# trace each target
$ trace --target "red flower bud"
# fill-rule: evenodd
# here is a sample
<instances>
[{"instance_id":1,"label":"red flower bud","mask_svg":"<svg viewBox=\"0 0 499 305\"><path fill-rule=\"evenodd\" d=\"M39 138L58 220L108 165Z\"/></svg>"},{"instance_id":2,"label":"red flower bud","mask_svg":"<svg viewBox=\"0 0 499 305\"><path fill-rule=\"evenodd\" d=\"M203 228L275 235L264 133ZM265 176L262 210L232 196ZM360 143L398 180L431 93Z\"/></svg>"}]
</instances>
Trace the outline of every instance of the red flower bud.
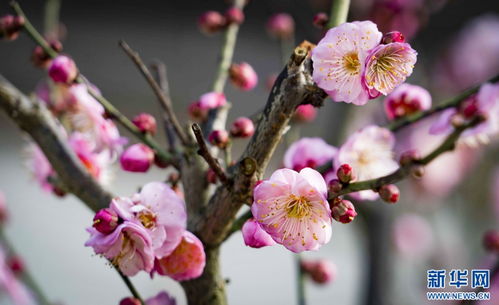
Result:
<instances>
[{"instance_id":1,"label":"red flower bud","mask_svg":"<svg viewBox=\"0 0 499 305\"><path fill-rule=\"evenodd\" d=\"M384 35L381 42L383 44L387 44L395 42L405 42L405 38L403 34L401 32L397 31L393 31L385 34Z\"/></svg>"},{"instance_id":2,"label":"red flower bud","mask_svg":"<svg viewBox=\"0 0 499 305\"><path fill-rule=\"evenodd\" d=\"M304 104L297 107L294 115L293 118L296 122L304 123L313 121L316 117L317 116L317 112L316 108L312 105L308 104Z\"/></svg>"},{"instance_id":3,"label":"red flower bud","mask_svg":"<svg viewBox=\"0 0 499 305\"><path fill-rule=\"evenodd\" d=\"M241 24L243 23L245 18L244 14L242 10L236 7L231 7L225 12L225 16L227 24Z\"/></svg>"},{"instance_id":4,"label":"red flower bud","mask_svg":"<svg viewBox=\"0 0 499 305\"><path fill-rule=\"evenodd\" d=\"M345 224L351 222L357 215L355 208L351 201L346 200L338 198L334 198L330 204L332 215L332 216L335 220Z\"/></svg>"},{"instance_id":5,"label":"red flower bud","mask_svg":"<svg viewBox=\"0 0 499 305\"><path fill-rule=\"evenodd\" d=\"M226 147L229 141L229 136L227 131L223 130L215 130L210 133L208 137L208 141L213 145L223 149L224 148Z\"/></svg>"},{"instance_id":6,"label":"red flower bud","mask_svg":"<svg viewBox=\"0 0 499 305\"><path fill-rule=\"evenodd\" d=\"M255 71L251 66L251 65L245 62L242 62L238 64L232 64L229 69L229 75L232 82L235 86L244 91L248 91L253 89L257 85L258 81L258 76Z\"/></svg>"},{"instance_id":7,"label":"red flower bud","mask_svg":"<svg viewBox=\"0 0 499 305\"><path fill-rule=\"evenodd\" d=\"M34 66L40 68L47 68L49 65L52 59L50 57L44 50L41 46L36 46L33 50L31 56L31 60ZM63 49L63 47L60 41L54 40L49 43L50 46L55 52L60 53Z\"/></svg>"},{"instance_id":8,"label":"red flower bud","mask_svg":"<svg viewBox=\"0 0 499 305\"><path fill-rule=\"evenodd\" d=\"M144 133L149 133L153 135L156 133L157 127L156 121L154 117L151 115L147 113L142 113L134 117L132 121L139 130Z\"/></svg>"},{"instance_id":9,"label":"red flower bud","mask_svg":"<svg viewBox=\"0 0 499 305\"><path fill-rule=\"evenodd\" d=\"M326 284L332 281L336 276L337 271L336 265L331 262L327 260L307 261L303 260L301 263L301 267L304 272L309 275L311 280L317 284Z\"/></svg>"},{"instance_id":10,"label":"red flower bud","mask_svg":"<svg viewBox=\"0 0 499 305\"><path fill-rule=\"evenodd\" d=\"M356 179L353 171L353 168L348 164L343 164L338 168L337 173L337 175L340 182L344 183L348 183Z\"/></svg>"},{"instance_id":11,"label":"red flower bud","mask_svg":"<svg viewBox=\"0 0 499 305\"><path fill-rule=\"evenodd\" d=\"M290 39L294 33L294 27L295 27L293 18L289 14L285 13L278 13L270 17L267 23L267 30L271 36L281 39Z\"/></svg>"},{"instance_id":12,"label":"red flower bud","mask_svg":"<svg viewBox=\"0 0 499 305\"><path fill-rule=\"evenodd\" d=\"M122 299L119 304L120 305L141 305L141 304L140 300L131 297L127 297L127 298Z\"/></svg>"},{"instance_id":13,"label":"red flower bud","mask_svg":"<svg viewBox=\"0 0 499 305\"><path fill-rule=\"evenodd\" d=\"M118 225L119 218L117 214L113 211L110 209L106 208L98 211L94 217L93 222L93 227L98 231L103 234L109 234L113 232L116 228Z\"/></svg>"},{"instance_id":14,"label":"red flower bud","mask_svg":"<svg viewBox=\"0 0 499 305\"><path fill-rule=\"evenodd\" d=\"M331 179L328 184L328 188L329 192L334 193L332 194L338 193L341 191L343 186L341 182L337 179Z\"/></svg>"},{"instance_id":15,"label":"red flower bud","mask_svg":"<svg viewBox=\"0 0 499 305\"><path fill-rule=\"evenodd\" d=\"M486 250L492 252L499 252L499 231L493 230L489 230L484 234L483 239L483 244Z\"/></svg>"},{"instance_id":16,"label":"red flower bud","mask_svg":"<svg viewBox=\"0 0 499 305\"><path fill-rule=\"evenodd\" d=\"M388 203L392 203L393 204L397 202L399 200L400 194L398 187L392 184L387 184L389 185L383 185L379 190L379 194L381 199Z\"/></svg>"},{"instance_id":17,"label":"red flower bud","mask_svg":"<svg viewBox=\"0 0 499 305\"><path fill-rule=\"evenodd\" d=\"M421 155L420 155L419 151L414 149L415 150L409 150L402 153L399 160L399 164L402 166L405 166L413 163L413 162L418 160L421 159Z\"/></svg>"},{"instance_id":18,"label":"red flower bud","mask_svg":"<svg viewBox=\"0 0 499 305\"><path fill-rule=\"evenodd\" d=\"M147 146L141 143L139 143L130 146L124 151L120 157L120 163L123 170L133 172L147 172L155 159L155 154L153 150Z\"/></svg>"},{"instance_id":19,"label":"red flower bud","mask_svg":"<svg viewBox=\"0 0 499 305\"><path fill-rule=\"evenodd\" d=\"M0 37L1 37L7 40L12 40L16 39L19 35L20 30L21 30L25 23L25 21L24 17L20 16L7 15L0 18Z\"/></svg>"},{"instance_id":20,"label":"red flower bud","mask_svg":"<svg viewBox=\"0 0 499 305\"><path fill-rule=\"evenodd\" d=\"M25 268L23 260L18 256L11 256L13 257L9 257L7 261L7 264L13 273L18 274L20 274L24 272Z\"/></svg>"},{"instance_id":21,"label":"red flower bud","mask_svg":"<svg viewBox=\"0 0 499 305\"><path fill-rule=\"evenodd\" d=\"M329 18L327 14L323 12L319 12L321 13L317 13L313 18L313 25L318 28L323 30L329 21Z\"/></svg>"},{"instance_id":22,"label":"red flower bud","mask_svg":"<svg viewBox=\"0 0 499 305\"><path fill-rule=\"evenodd\" d=\"M253 135L255 130L253 122L251 119L244 117L239 117L234 121L230 130L231 136L236 137L243 138L247 138L252 136Z\"/></svg>"},{"instance_id":23,"label":"red flower bud","mask_svg":"<svg viewBox=\"0 0 499 305\"><path fill-rule=\"evenodd\" d=\"M225 27L226 23L225 17L220 14L219 12L213 11L207 11L200 16L198 20L198 25L201 31L206 34L212 34L217 32L221 30Z\"/></svg>"},{"instance_id":24,"label":"red flower bud","mask_svg":"<svg viewBox=\"0 0 499 305\"><path fill-rule=\"evenodd\" d=\"M69 84L73 83L76 78L78 74L78 70L74 61L70 57L63 55L59 55L51 62L49 68L48 73L50 77L54 82L58 83L62 83Z\"/></svg>"},{"instance_id":25,"label":"red flower bud","mask_svg":"<svg viewBox=\"0 0 499 305\"><path fill-rule=\"evenodd\" d=\"M208 183L215 184L217 183L217 176L215 172L212 168L209 168L206 174L206 178L208 182Z\"/></svg>"}]
</instances>

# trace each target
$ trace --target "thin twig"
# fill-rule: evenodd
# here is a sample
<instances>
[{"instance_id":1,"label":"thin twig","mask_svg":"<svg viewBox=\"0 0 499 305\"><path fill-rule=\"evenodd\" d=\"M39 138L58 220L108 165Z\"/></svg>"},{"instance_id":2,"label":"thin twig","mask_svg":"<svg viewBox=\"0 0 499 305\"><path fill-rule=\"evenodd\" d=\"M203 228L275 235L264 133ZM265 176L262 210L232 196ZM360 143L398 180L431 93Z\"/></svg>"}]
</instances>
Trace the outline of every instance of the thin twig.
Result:
<instances>
[{"instance_id":1,"label":"thin twig","mask_svg":"<svg viewBox=\"0 0 499 305\"><path fill-rule=\"evenodd\" d=\"M330 194L329 199L332 199L337 197L343 195L364 190L374 190L384 185L395 183L410 175L413 166L418 166L427 165L443 153L454 150L456 143L460 136L466 129L471 128L483 122L483 118L477 117L467 123L454 129L454 131L435 149L423 158L402 166L394 172L388 175L379 178L357 182L351 183L346 186L338 193Z\"/></svg>"},{"instance_id":2,"label":"thin twig","mask_svg":"<svg viewBox=\"0 0 499 305\"><path fill-rule=\"evenodd\" d=\"M128 276L124 275L118 267L113 265L115 269L118 273L131 293L133 297L139 300L141 304L141 305L145 305L145 303L140 295L138 291L130 280Z\"/></svg>"},{"instance_id":3,"label":"thin twig","mask_svg":"<svg viewBox=\"0 0 499 305\"><path fill-rule=\"evenodd\" d=\"M229 180L224 171L217 160L212 156L205 142L200 126L195 123L192 125L192 129L199 147L198 154L201 155L223 184L227 184Z\"/></svg>"},{"instance_id":4,"label":"thin twig","mask_svg":"<svg viewBox=\"0 0 499 305\"><path fill-rule=\"evenodd\" d=\"M302 259L301 254L297 253L296 253L292 256L294 256L294 262L296 270L296 287L297 301L298 305L306 305L306 299L305 278L305 274L303 269L301 265Z\"/></svg>"},{"instance_id":5,"label":"thin twig","mask_svg":"<svg viewBox=\"0 0 499 305\"><path fill-rule=\"evenodd\" d=\"M330 15L329 18L329 22L327 26L329 28L335 27L347 21L347 18L350 4L350 0L333 0L331 7Z\"/></svg>"},{"instance_id":6,"label":"thin twig","mask_svg":"<svg viewBox=\"0 0 499 305\"><path fill-rule=\"evenodd\" d=\"M176 134L184 146L189 146L190 143L176 116L172 106L171 99L165 93L160 86L156 81L145 64L143 62L138 53L132 49L130 47L126 42L122 40L119 43L120 46L135 64L153 90L160 103L167 115L169 120L173 127Z\"/></svg>"},{"instance_id":7,"label":"thin twig","mask_svg":"<svg viewBox=\"0 0 499 305\"><path fill-rule=\"evenodd\" d=\"M157 82L158 82L162 90L168 98L169 95L170 97L168 79L167 74L166 67L164 63L156 60L150 67L155 74ZM167 113L163 112L162 116L163 124L164 129L168 144L171 151L175 151L175 137L173 129L169 121Z\"/></svg>"}]
</instances>

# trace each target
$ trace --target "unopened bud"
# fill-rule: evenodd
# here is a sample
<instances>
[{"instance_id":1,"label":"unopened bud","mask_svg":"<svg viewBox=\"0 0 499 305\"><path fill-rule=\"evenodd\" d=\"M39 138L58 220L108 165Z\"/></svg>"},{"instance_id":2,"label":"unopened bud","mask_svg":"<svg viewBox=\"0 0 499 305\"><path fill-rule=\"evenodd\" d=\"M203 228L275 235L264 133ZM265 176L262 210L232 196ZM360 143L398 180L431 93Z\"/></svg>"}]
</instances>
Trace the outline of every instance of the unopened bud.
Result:
<instances>
[{"instance_id":1,"label":"unopened bud","mask_svg":"<svg viewBox=\"0 0 499 305\"><path fill-rule=\"evenodd\" d=\"M252 89L257 85L258 81L258 76L255 71L249 63L243 62L237 64L232 64L229 69L229 75L232 82L235 86L244 91L248 91Z\"/></svg>"},{"instance_id":2,"label":"unopened bud","mask_svg":"<svg viewBox=\"0 0 499 305\"><path fill-rule=\"evenodd\" d=\"M351 222L357 215L355 208L351 201L338 198L334 198L330 203L331 210L332 216L335 220L345 224Z\"/></svg>"},{"instance_id":3,"label":"unopened bud","mask_svg":"<svg viewBox=\"0 0 499 305\"><path fill-rule=\"evenodd\" d=\"M74 61L70 57L63 55L59 55L51 62L49 68L48 73L50 77L54 82L58 83L62 83L69 84L73 83L76 78L78 74L78 70Z\"/></svg>"},{"instance_id":4,"label":"unopened bud","mask_svg":"<svg viewBox=\"0 0 499 305\"><path fill-rule=\"evenodd\" d=\"M341 182L337 179L333 179L328 182L328 188L329 192L334 193L332 194L338 193L342 190L343 186Z\"/></svg>"},{"instance_id":5,"label":"unopened bud","mask_svg":"<svg viewBox=\"0 0 499 305\"><path fill-rule=\"evenodd\" d=\"M356 179L353 171L353 168L348 164L343 164L338 168L337 173L337 175L340 182L344 183L348 183Z\"/></svg>"},{"instance_id":6,"label":"unopened bud","mask_svg":"<svg viewBox=\"0 0 499 305\"><path fill-rule=\"evenodd\" d=\"M461 103L458 109L460 114L462 114L464 118L469 119L476 115L479 109L477 101L477 95L473 95Z\"/></svg>"},{"instance_id":7,"label":"unopened bud","mask_svg":"<svg viewBox=\"0 0 499 305\"><path fill-rule=\"evenodd\" d=\"M215 130L210 133L208 137L208 141L213 145L218 147L222 149L226 147L229 141L229 136L227 131L223 130Z\"/></svg>"},{"instance_id":8,"label":"unopened bud","mask_svg":"<svg viewBox=\"0 0 499 305\"><path fill-rule=\"evenodd\" d=\"M219 12L215 11L207 11L200 16L198 20L198 25L201 31L206 34L212 34L217 32L221 30L226 26L226 22L225 17L220 14Z\"/></svg>"},{"instance_id":9,"label":"unopened bud","mask_svg":"<svg viewBox=\"0 0 499 305\"><path fill-rule=\"evenodd\" d=\"M7 261L7 264L11 271L15 274L20 274L24 272L25 268L25 266L23 261L19 256L15 255L16 256L9 257Z\"/></svg>"},{"instance_id":10,"label":"unopened bud","mask_svg":"<svg viewBox=\"0 0 499 305\"><path fill-rule=\"evenodd\" d=\"M51 58L45 51L41 46L36 46L33 50L31 57L31 60L34 66L40 68L47 68L49 65L52 59ZM54 40L49 43L49 45L55 52L60 53L63 49L63 47L60 41Z\"/></svg>"},{"instance_id":11,"label":"unopened bud","mask_svg":"<svg viewBox=\"0 0 499 305\"><path fill-rule=\"evenodd\" d=\"M128 147L122 154L120 157L120 163L123 170L133 172L147 172L155 159L155 154L153 150L147 146L141 143L137 143Z\"/></svg>"},{"instance_id":12,"label":"unopened bud","mask_svg":"<svg viewBox=\"0 0 499 305\"><path fill-rule=\"evenodd\" d=\"M160 157L156 154L154 154L154 163L158 168L162 168L162 169L166 168L171 165L171 163Z\"/></svg>"},{"instance_id":13,"label":"unopened bud","mask_svg":"<svg viewBox=\"0 0 499 305\"><path fill-rule=\"evenodd\" d=\"M488 230L484 235L483 240L483 244L486 250L492 252L499 252L499 231L495 230Z\"/></svg>"},{"instance_id":14,"label":"unopened bud","mask_svg":"<svg viewBox=\"0 0 499 305\"><path fill-rule=\"evenodd\" d=\"M225 13L225 17L227 24L241 24L243 23L245 18L244 14L242 10L236 7L230 7Z\"/></svg>"},{"instance_id":15,"label":"unopened bud","mask_svg":"<svg viewBox=\"0 0 499 305\"><path fill-rule=\"evenodd\" d=\"M403 34L401 32L397 31L391 31L393 32L389 32L383 35L381 43L383 44L387 44L395 42L405 42L405 38Z\"/></svg>"},{"instance_id":16,"label":"unopened bud","mask_svg":"<svg viewBox=\"0 0 499 305\"><path fill-rule=\"evenodd\" d=\"M231 136L236 137L242 138L246 138L250 137L254 134L255 128L252 120L248 118L244 117L238 117L233 123L230 130Z\"/></svg>"},{"instance_id":17,"label":"unopened bud","mask_svg":"<svg viewBox=\"0 0 499 305\"><path fill-rule=\"evenodd\" d=\"M327 260L321 260L313 261L303 260L301 263L301 267L304 272L309 275L311 280L317 284L323 285L333 281L336 276L337 270L336 265L331 262Z\"/></svg>"},{"instance_id":18,"label":"unopened bud","mask_svg":"<svg viewBox=\"0 0 499 305\"><path fill-rule=\"evenodd\" d=\"M25 21L24 17L20 16L7 15L0 18L0 37L1 37L7 40L12 40L16 39L19 35L20 30L21 30L25 23Z\"/></svg>"},{"instance_id":19,"label":"unopened bud","mask_svg":"<svg viewBox=\"0 0 499 305\"><path fill-rule=\"evenodd\" d=\"M106 208L98 211L94 217L93 222L93 227L98 231L103 234L109 234L113 232L116 228L118 225L119 217L113 210Z\"/></svg>"},{"instance_id":20,"label":"unopened bud","mask_svg":"<svg viewBox=\"0 0 499 305\"><path fill-rule=\"evenodd\" d=\"M378 191L379 193L380 198L384 201L388 203L394 204L394 203L398 202L400 196L400 192L397 186L396 186L392 184L387 184L389 185L384 185L380 187Z\"/></svg>"},{"instance_id":21,"label":"unopened bud","mask_svg":"<svg viewBox=\"0 0 499 305\"><path fill-rule=\"evenodd\" d=\"M432 102L431 95L425 88L415 85L404 83L398 87L391 93L386 98L384 102L384 107L387 118L391 120L407 116L417 112L431 108Z\"/></svg>"},{"instance_id":22,"label":"unopened bud","mask_svg":"<svg viewBox=\"0 0 499 305\"><path fill-rule=\"evenodd\" d=\"M313 18L313 25L318 28L323 30L329 21L329 18L327 14L323 12L319 12L321 13L317 13Z\"/></svg>"},{"instance_id":23,"label":"unopened bud","mask_svg":"<svg viewBox=\"0 0 499 305\"><path fill-rule=\"evenodd\" d=\"M296 122L299 122L304 123L313 121L316 117L317 116L317 112L316 108L312 105L308 104L304 104L297 107L294 115L293 118Z\"/></svg>"},{"instance_id":24,"label":"unopened bud","mask_svg":"<svg viewBox=\"0 0 499 305\"><path fill-rule=\"evenodd\" d=\"M209 168L206 174L206 178L208 182L208 183L215 184L217 183L217 176L215 172L212 168Z\"/></svg>"},{"instance_id":25,"label":"unopened bud","mask_svg":"<svg viewBox=\"0 0 499 305\"><path fill-rule=\"evenodd\" d=\"M138 299L130 297L129 297L122 299L119 304L120 305L142 305L142 303Z\"/></svg>"},{"instance_id":26,"label":"unopened bud","mask_svg":"<svg viewBox=\"0 0 499 305\"><path fill-rule=\"evenodd\" d=\"M268 31L271 36L281 39L290 39L294 33L295 24L293 19L290 14L284 13L279 13L270 17L268 21L266 26Z\"/></svg>"},{"instance_id":27,"label":"unopened bud","mask_svg":"<svg viewBox=\"0 0 499 305\"><path fill-rule=\"evenodd\" d=\"M421 159L421 156L418 150L412 149L414 150L409 150L402 153L399 160L399 164L402 166L405 166L410 165L416 161Z\"/></svg>"},{"instance_id":28,"label":"unopened bud","mask_svg":"<svg viewBox=\"0 0 499 305\"><path fill-rule=\"evenodd\" d=\"M153 135L156 133L157 127L156 121L154 117L151 115L147 113L142 113L134 117L132 121L139 130L144 133L149 133Z\"/></svg>"}]
</instances>

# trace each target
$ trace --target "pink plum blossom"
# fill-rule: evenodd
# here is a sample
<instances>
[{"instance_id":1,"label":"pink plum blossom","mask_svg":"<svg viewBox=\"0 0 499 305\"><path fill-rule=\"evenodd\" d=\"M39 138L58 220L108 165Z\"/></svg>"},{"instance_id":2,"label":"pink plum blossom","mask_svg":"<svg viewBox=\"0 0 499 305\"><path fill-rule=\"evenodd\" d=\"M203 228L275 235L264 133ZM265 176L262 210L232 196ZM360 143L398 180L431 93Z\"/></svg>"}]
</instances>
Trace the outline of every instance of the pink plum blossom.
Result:
<instances>
[{"instance_id":1,"label":"pink plum blossom","mask_svg":"<svg viewBox=\"0 0 499 305\"><path fill-rule=\"evenodd\" d=\"M394 42L387 44L381 44L370 51L366 59L366 66L362 77L371 97L376 97L380 94L386 95L392 92L398 86L404 82L407 77L411 75L417 59L417 52L407 43Z\"/></svg>"},{"instance_id":2,"label":"pink plum blossom","mask_svg":"<svg viewBox=\"0 0 499 305\"><path fill-rule=\"evenodd\" d=\"M157 295L146 300L145 301L146 305L175 305L177 304L175 298L171 297L167 292L163 291L162 291L157 294Z\"/></svg>"},{"instance_id":3,"label":"pink plum blossom","mask_svg":"<svg viewBox=\"0 0 499 305\"><path fill-rule=\"evenodd\" d=\"M397 88L385 98L384 103L385 114L387 115L388 119L392 120L398 118L420 111L430 109L432 102L431 96L427 90L420 86L404 83Z\"/></svg>"},{"instance_id":4,"label":"pink plum blossom","mask_svg":"<svg viewBox=\"0 0 499 305\"><path fill-rule=\"evenodd\" d=\"M397 250L403 255L414 258L426 255L428 255L433 243L433 233L430 224L423 218L415 214L406 214L397 217L395 221L392 236L394 244Z\"/></svg>"},{"instance_id":5,"label":"pink plum blossom","mask_svg":"<svg viewBox=\"0 0 499 305\"><path fill-rule=\"evenodd\" d=\"M245 245L254 248L259 248L267 246L272 246L276 244L275 242L269 234L263 230L259 224L254 218L250 218L250 219L246 221L241 229Z\"/></svg>"},{"instance_id":6,"label":"pink plum blossom","mask_svg":"<svg viewBox=\"0 0 499 305\"><path fill-rule=\"evenodd\" d=\"M96 253L102 255L108 259L122 271L126 276L133 276L142 270L147 272L151 271L154 265L154 255L151 237L147 229L138 223L131 221L125 221L109 234L102 234L92 227L86 229L91 235L90 239L84 244L93 248Z\"/></svg>"},{"instance_id":7,"label":"pink plum blossom","mask_svg":"<svg viewBox=\"0 0 499 305\"><path fill-rule=\"evenodd\" d=\"M469 107L476 109L474 113L480 113L486 115L486 119L484 122L473 128L465 130L461 136L460 141L471 146L475 146L481 143L488 143L490 137L499 134L499 83L494 84L486 83L481 86L476 96L472 96L467 102ZM442 112L439 117L430 128L430 134L438 135L439 134L450 134L454 129L451 122L454 115L458 114L460 110L455 108L449 108ZM467 115L466 110L461 109L461 114L465 116Z\"/></svg>"},{"instance_id":8,"label":"pink plum blossom","mask_svg":"<svg viewBox=\"0 0 499 305\"><path fill-rule=\"evenodd\" d=\"M394 160L393 151L395 140L393 134L387 129L373 125L369 125L351 135L343 145L339 149L334 161L335 169L344 164L348 164L352 167L358 181L373 179L392 173L398 168L398 163ZM379 196L373 191L367 190L352 194L355 199L362 200L375 200Z\"/></svg>"},{"instance_id":9,"label":"pink plum blossom","mask_svg":"<svg viewBox=\"0 0 499 305\"><path fill-rule=\"evenodd\" d=\"M306 167L315 168L323 164L332 160L335 156L338 149L328 144L322 138L309 138L305 137L293 143L286 151L283 162L285 167L298 171Z\"/></svg>"},{"instance_id":10,"label":"pink plum blossom","mask_svg":"<svg viewBox=\"0 0 499 305\"><path fill-rule=\"evenodd\" d=\"M378 30L376 25L370 21L344 23L328 31L325 36L312 51L313 69L313 79L319 87L325 90L331 97L334 101L341 102L352 103L356 105L363 105L367 103L369 96L362 84L364 69L368 51L379 45L383 34Z\"/></svg>"},{"instance_id":11,"label":"pink plum blossom","mask_svg":"<svg viewBox=\"0 0 499 305\"><path fill-rule=\"evenodd\" d=\"M206 262L206 258L202 242L193 234L187 231L185 231L182 237L182 240L171 254L156 261L154 270L159 274L168 276L178 281L183 281L199 277L202 273Z\"/></svg>"},{"instance_id":12,"label":"pink plum blossom","mask_svg":"<svg viewBox=\"0 0 499 305\"><path fill-rule=\"evenodd\" d=\"M278 243L283 245L289 250L297 253L300 252L319 249L323 245L328 243L331 237L331 213L327 199L327 186L321 174L310 168L304 168L299 172L289 169L280 169L274 172L270 178L257 185L254 190L254 201L251 207L252 214L266 232Z\"/></svg>"}]
</instances>

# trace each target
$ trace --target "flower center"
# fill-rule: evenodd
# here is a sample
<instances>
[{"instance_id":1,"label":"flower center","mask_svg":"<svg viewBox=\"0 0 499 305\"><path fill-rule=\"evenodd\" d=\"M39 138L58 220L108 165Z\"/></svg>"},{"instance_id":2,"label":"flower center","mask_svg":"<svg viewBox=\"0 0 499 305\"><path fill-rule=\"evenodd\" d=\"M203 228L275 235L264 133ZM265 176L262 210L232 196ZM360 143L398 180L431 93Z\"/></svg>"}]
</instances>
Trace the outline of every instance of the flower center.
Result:
<instances>
[{"instance_id":1,"label":"flower center","mask_svg":"<svg viewBox=\"0 0 499 305\"><path fill-rule=\"evenodd\" d=\"M143 211L137 216L139 220L140 220L143 226L148 229L155 227L156 219L156 215L150 211L149 211L145 210L147 211Z\"/></svg>"},{"instance_id":2,"label":"flower center","mask_svg":"<svg viewBox=\"0 0 499 305\"><path fill-rule=\"evenodd\" d=\"M388 55L383 55L378 58L375 65L375 70L376 68L377 73L387 73L391 72L395 70L394 65L397 61L397 59L387 54Z\"/></svg>"},{"instance_id":3,"label":"flower center","mask_svg":"<svg viewBox=\"0 0 499 305\"><path fill-rule=\"evenodd\" d=\"M371 163L372 158L370 153L368 152L370 151L360 151L358 155L358 163L361 165L367 165Z\"/></svg>"},{"instance_id":4,"label":"flower center","mask_svg":"<svg viewBox=\"0 0 499 305\"><path fill-rule=\"evenodd\" d=\"M353 75L354 75L359 73L360 63L358 56L358 54L354 52L353 52L346 54L343 58L343 60L344 68Z\"/></svg>"},{"instance_id":5,"label":"flower center","mask_svg":"<svg viewBox=\"0 0 499 305\"><path fill-rule=\"evenodd\" d=\"M299 197L292 194L292 195L289 196L289 200L285 207L286 212L288 217L293 218L302 218L308 216L310 213L312 206L308 201L307 199L302 196Z\"/></svg>"}]
</instances>

